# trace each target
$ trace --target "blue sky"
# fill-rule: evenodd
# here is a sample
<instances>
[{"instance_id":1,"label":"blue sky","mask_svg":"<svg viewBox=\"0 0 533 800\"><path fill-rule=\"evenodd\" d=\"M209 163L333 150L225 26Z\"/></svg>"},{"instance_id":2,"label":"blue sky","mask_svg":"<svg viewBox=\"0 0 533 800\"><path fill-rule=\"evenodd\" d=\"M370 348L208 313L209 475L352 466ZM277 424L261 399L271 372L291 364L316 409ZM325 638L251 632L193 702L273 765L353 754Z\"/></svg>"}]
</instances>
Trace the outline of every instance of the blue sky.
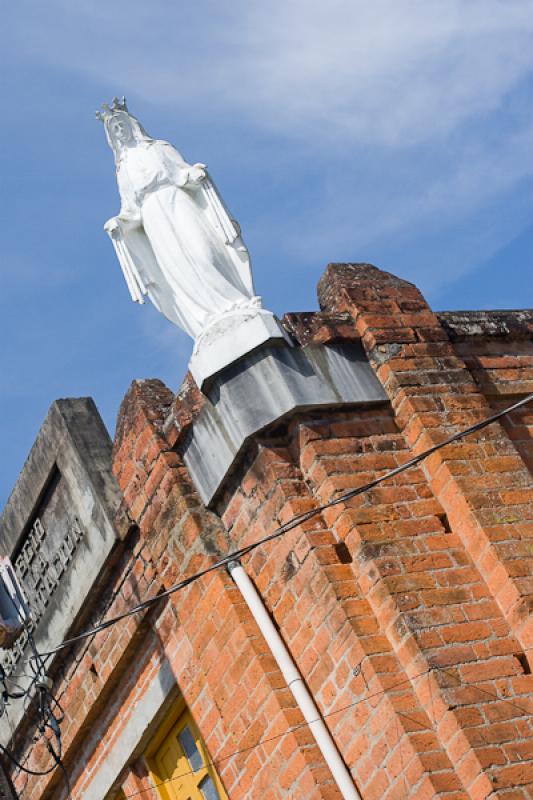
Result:
<instances>
[{"instance_id":1,"label":"blue sky","mask_svg":"<svg viewBox=\"0 0 533 800\"><path fill-rule=\"evenodd\" d=\"M0 325L2 346L0 506L7 498L50 403L57 397L93 395L111 431L121 399L133 378L160 377L175 390L183 379L192 342L149 307L131 303L111 246L101 227L119 208L112 157L94 110L115 95L124 95L151 135L171 141L189 161L205 161L240 224L252 256L256 286L266 305L280 315L285 311L316 308L315 286L328 261L368 261L417 283L435 309L527 307L533 305L533 7L531 0L286 0L183 3L158 0L46 0L19 0L4 9L1 60L3 107L1 130L2 282Z\"/></svg>"}]
</instances>

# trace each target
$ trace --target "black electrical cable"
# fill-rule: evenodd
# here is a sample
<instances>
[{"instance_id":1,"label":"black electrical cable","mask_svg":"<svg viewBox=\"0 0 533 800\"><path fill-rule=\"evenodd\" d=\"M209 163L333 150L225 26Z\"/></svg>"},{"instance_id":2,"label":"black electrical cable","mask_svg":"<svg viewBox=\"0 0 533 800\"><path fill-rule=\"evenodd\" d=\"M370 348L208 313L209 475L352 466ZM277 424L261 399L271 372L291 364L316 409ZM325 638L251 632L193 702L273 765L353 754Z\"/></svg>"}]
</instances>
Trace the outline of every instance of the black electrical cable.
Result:
<instances>
[{"instance_id":1,"label":"black electrical cable","mask_svg":"<svg viewBox=\"0 0 533 800\"><path fill-rule=\"evenodd\" d=\"M46 770L42 771L38 771L32 770L20 764L17 760L12 754L8 748L1 744L0 745L0 749L15 766L17 768L28 775L40 777L45 776L49 774L55 770L57 765L55 764Z\"/></svg>"},{"instance_id":2,"label":"black electrical cable","mask_svg":"<svg viewBox=\"0 0 533 800\"><path fill-rule=\"evenodd\" d=\"M2 701L6 704L9 699L20 699L26 696L27 690L22 688L16 681L11 679L11 676L7 676L2 665L0 663L0 683L3 688L1 692ZM19 691L13 692L9 691L7 684L8 679L16 688L18 687ZM31 676L27 676L31 679Z\"/></svg>"},{"instance_id":3,"label":"black electrical cable","mask_svg":"<svg viewBox=\"0 0 533 800\"><path fill-rule=\"evenodd\" d=\"M21 764L6 746L0 744L0 749L15 766L19 770L29 775L38 777L47 775L54 771L56 767L61 762L61 733L59 725L64 716L61 706L49 690L44 661L38 652L31 631L28 631L28 637L37 665L32 664L33 676L29 676L30 684L23 692L11 693L7 691L6 682L9 678L0 666L0 681L4 686L3 695L9 699L29 698L36 685L38 692L38 705L39 717L38 728L49 752L53 756L55 764L46 770L40 771L33 770ZM47 727L51 730L58 743L59 754L55 751L46 735ZM50 704L51 699L60 712L60 720L55 717Z\"/></svg>"},{"instance_id":4,"label":"black electrical cable","mask_svg":"<svg viewBox=\"0 0 533 800\"><path fill-rule=\"evenodd\" d=\"M64 718L64 714L60 704L50 691L44 689L47 701L46 715L47 719L46 726L52 730L57 742L57 753L49 739L45 739L47 748L54 761L56 766L59 767L63 775L67 792L67 800L71 800L72 796L72 791L70 778L62 759L62 744L60 724ZM52 700L62 715L59 720L55 716L50 706Z\"/></svg>"},{"instance_id":5,"label":"black electrical cable","mask_svg":"<svg viewBox=\"0 0 533 800\"><path fill-rule=\"evenodd\" d=\"M294 528L331 507L345 502L374 488L385 481L417 465L439 450L485 428L508 414L533 401L533 392L514 404L479 422L453 435L419 454L408 461L366 484L344 493L333 499L308 511L297 515L270 534L246 546L234 551L216 562L181 581L155 596L147 599L123 613L107 620L88 630L66 640L50 650L43 653L38 653L31 658L44 658L76 643L101 632L130 616L143 611L165 598L186 587L200 578L248 554L257 548L280 537Z\"/></svg>"},{"instance_id":6,"label":"black electrical cable","mask_svg":"<svg viewBox=\"0 0 533 800\"><path fill-rule=\"evenodd\" d=\"M37 648L33 635L32 631L28 626L26 630L27 630L28 642L33 653L32 666L36 674L39 674L42 679L46 674L46 665L44 662L44 656L40 654ZM33 660L37 661L37 665L36 668L33 664Z\"/></svg>"},{"instance_id":7,"label":"black electrical cable","mask_svg":"<svg viewBox=\"0 0 533 800\"><path fill-rule=\"evenodd\" d=\"M60 768L64 778L65 784L67 791L67 800L72 800L72 788L69 775L61 758L55 755L57 754L53 753L51 754L56 762L56 765Z\"/></svg>"}]
</instances>

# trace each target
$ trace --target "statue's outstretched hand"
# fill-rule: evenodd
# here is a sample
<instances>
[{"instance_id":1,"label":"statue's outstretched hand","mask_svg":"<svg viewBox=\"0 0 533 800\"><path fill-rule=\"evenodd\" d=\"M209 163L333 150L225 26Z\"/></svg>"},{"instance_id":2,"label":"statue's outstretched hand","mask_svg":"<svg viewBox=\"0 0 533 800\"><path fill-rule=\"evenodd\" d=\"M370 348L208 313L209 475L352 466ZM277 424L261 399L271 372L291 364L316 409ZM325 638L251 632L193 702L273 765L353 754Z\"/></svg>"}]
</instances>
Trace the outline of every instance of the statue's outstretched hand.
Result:
<instances>
[{"instance_id":1,"label":"statue's outstretched hand","mask_svg":"<svg viewBox=\"0 0 533 800\"><path fill-rule=\"evenodd\" d=\"M104 229L112 239L116 239L120 237L120 223L118 217L113 217L107 221L104 226Z\"/></svg>"},{"instance_id":2,"label":"statue's outstretched hand","mask_svg":"<svg viewBox=\"0 0 533 800\"><path fill-rule=\"evenodd\" d=\"M195 184L199 184L205 179L207 175L206 170L206 164L196 163L189 168L188 173L188 178L187 183L194 185Z\"/></svg>"},{"instance_id":3,"label":"statue's outstretched hand","mask_svg":"<svg viewBox=\"0 0 533 800\"><path fill-rule=\"evenodd\" d=\"M124 215L121 213L119 216L113 217L106 222L104 226L105 230L111 238L116 239L120 238L123 232L140 227L141 223L140 216Z\"/></svg>"}]
</instances>

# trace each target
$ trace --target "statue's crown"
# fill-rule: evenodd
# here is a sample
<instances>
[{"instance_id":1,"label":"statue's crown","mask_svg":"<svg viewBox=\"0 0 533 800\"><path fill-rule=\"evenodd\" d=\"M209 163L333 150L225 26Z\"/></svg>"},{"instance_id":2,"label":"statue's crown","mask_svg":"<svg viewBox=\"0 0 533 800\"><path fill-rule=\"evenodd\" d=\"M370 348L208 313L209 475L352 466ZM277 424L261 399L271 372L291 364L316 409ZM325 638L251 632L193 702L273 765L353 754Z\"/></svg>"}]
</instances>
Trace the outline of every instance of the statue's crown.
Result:
<instances>
[{"instance_id":1,"label":"statue's crown","mask_svg":"<svg viewBox=\"0 0 533 800\"><path fill-rule=\"evenodd\" d=\"M128 113L128 111L125 97L122 97L122 101L115 97L112 100L111 108L108 104L102 104L103 111L96 111L96 118L103 122L104 122L111 116L115 113L120 111Z\"/></svg>"}]
</instances>

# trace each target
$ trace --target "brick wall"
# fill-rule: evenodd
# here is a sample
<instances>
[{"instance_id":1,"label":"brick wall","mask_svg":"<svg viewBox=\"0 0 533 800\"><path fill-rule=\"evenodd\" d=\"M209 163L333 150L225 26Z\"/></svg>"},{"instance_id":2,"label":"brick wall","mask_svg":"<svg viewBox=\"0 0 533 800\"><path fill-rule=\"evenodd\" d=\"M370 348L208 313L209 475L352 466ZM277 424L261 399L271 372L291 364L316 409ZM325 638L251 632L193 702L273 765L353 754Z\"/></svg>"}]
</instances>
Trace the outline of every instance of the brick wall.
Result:
<instances>
[{"instance_id":1,"label":"brick wall","mask_svg":"<svg viewBox=\"0 0 533 800\"><path fill-rule=\"evenodd\" d=\"M348 502L330 508L243 560L318 704L364 800L500 798L515 800L533 797L533 715L531 661L533 650L533 491L533 411L531 407L435 454L419 466ZM300 413L251 441L214 511L202 506L180 457L180 446L203 401L189 376L177 398L158 381L135 381L121 406L113 463L131 526L92 617L116 614L236 548L260 538L299 512L309 510L401 464L423 450L533 390L533 315L520 312L503 314L433 314L417 288L370 265L329 265L319 285L320 313L287 315L284 324L301 345L359 338L390 401L373 407ZM54 687L65 709L64 760L76 799L91 795L103 767L112 768L129 722L167 665L198 725L231 800L340 797L331 776L249 612L227 573L221 569L66 655ZM155 797L141 756L163 711L157 709L114 785L128 796ZM16 781L25 798L64 798L61 773ZM33 750L29 765L38 769L49 764L47 752Z\"/></svg>"}]
</instances>

